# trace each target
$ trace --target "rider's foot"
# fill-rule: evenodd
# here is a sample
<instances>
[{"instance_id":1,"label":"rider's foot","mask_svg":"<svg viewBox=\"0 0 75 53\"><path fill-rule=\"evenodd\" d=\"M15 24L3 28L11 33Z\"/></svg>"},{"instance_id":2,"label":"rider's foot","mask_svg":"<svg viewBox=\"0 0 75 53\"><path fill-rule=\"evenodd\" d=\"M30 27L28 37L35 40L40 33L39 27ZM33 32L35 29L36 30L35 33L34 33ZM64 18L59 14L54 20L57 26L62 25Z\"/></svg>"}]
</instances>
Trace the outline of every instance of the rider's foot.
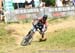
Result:
<instances>
[{"instance_id":1,"label":"rider's foot","mask_svg":"<svg viewBox=\"0 0 75 53\"><path fill-rule=\"evenodd\" d=\"M41 38L40 37L39 42L46 41L48 39L46 38Z\"/></svg>"}]
</instances>

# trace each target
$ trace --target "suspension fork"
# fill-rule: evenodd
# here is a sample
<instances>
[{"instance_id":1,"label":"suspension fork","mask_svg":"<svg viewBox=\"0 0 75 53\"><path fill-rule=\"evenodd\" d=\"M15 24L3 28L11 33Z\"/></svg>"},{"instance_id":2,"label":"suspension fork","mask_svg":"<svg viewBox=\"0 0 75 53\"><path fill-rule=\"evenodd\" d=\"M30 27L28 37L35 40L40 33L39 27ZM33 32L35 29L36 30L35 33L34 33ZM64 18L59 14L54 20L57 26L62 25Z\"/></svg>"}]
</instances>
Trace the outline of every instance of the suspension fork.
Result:
<instances>
[{"instance_id":1,"label":"suspension fork","mask_svg":"<svg viewBox=\"0 0 75 53\"><path fill-rule=\"evenodd\" d=\"M33 30L30 30L27 35L25 39L26 40L28 41L33 38L34 37L32 37L34 33Z\"/></svg>"}]
</instances>

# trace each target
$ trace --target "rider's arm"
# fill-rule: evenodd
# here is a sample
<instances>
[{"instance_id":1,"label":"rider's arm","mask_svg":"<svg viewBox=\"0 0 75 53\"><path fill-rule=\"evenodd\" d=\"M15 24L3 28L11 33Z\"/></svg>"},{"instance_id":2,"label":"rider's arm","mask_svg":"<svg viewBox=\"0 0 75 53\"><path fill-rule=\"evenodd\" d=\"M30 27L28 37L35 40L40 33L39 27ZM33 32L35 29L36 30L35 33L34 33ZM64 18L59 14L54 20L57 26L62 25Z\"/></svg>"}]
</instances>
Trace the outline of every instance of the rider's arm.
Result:
<instances>
[{"instance_id":1,"label":"rider's arm","mask_svg":"<svg viewBox=\"0 0 75 53\"><path fill-rule=\"evenodd\" d=\"M46 28L48 26L48 22L46 21L44 25L45 25Z\"/></svg>"},{"instance_id":2,"label":"rider's arm","mask_svg":"<svg viewBox=\"0 0 75 53\"><path fill-rule=\"evenodd\" d=\"M33 19L32 24L35 25L37 24L38 20L39 19Z\"/></svg>"},{"instance_id":3,"label":"rider's arm","mask_svg":"<svg viewBox=\"0 0 75 53\"><path fill-rule=\"evenodd\" d=\"M47 29L48 24L47 21L44 25L43 29L41 30L45 32Z\"/></svg>"},{"instance_id":4,"label":"rider's arm","mask_svg":"<svg viewBox=\"0 0 75 53\"><path fill-rule=\"evenodd\" d=\"M33 19L32 24L36 24L38 21L42 19L42 17L38 17L40 18Z\"/></svg>"}]
</instances>

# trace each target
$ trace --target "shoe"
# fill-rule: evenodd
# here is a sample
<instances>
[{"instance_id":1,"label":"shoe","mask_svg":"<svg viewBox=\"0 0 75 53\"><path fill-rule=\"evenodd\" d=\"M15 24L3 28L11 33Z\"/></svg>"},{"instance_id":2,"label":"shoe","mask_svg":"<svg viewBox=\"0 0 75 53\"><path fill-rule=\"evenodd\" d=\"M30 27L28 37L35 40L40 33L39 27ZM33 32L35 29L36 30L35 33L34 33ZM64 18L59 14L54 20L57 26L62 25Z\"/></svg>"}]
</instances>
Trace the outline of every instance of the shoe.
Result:
<instances>
[{"instance_id":1,"label":"shoe","mask_svg":"<svg viewBox=\"0 0 75 53\"><path fill-rule=\"evenodd\" d=\"M42 39L44 38L40 38L39 41L40 42L48 40L46 38Z\"/></svg>"}]
</instances>

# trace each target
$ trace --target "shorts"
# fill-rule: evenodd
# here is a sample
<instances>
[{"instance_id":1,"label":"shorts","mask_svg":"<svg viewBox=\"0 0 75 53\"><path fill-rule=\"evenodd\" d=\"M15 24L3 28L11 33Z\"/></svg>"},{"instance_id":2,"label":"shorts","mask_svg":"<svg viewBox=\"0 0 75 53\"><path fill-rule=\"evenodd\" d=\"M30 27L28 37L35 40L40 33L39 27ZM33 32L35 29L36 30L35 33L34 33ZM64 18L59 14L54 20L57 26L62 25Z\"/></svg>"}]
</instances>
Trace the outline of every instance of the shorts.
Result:
<instances>
[{"instance_id":1,"label":"shorts","mask_svg":"<svg viewBox=\"0 0 75 53\"><path fill-rule=\"evenodd\" d=\"M47 29L48 28L43 26L45 25L41 24L37 24L32 26L34 27L32 29L34 32L39 30L41 32L45 32Z\"/></svg>"}]
</instances>

